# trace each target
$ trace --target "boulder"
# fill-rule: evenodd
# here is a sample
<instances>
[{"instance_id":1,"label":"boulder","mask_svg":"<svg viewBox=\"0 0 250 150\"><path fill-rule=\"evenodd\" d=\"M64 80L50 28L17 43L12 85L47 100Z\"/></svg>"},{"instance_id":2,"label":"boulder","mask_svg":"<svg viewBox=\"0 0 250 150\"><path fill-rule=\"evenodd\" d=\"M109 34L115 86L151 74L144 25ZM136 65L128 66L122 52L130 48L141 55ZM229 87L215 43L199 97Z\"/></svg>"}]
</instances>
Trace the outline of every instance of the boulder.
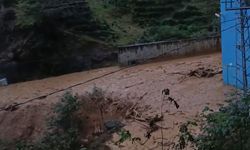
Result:
<instances>
[{"instance_id":1,"label":"boulder","mask_svg":"<svg viewBox=\"0 0 250 150\"><path fill-rule=\"evenodd\" d=\"M0 78L0 86L7 86L8 84L8 82L6 78Z\"/></svg>"}]
</instances>

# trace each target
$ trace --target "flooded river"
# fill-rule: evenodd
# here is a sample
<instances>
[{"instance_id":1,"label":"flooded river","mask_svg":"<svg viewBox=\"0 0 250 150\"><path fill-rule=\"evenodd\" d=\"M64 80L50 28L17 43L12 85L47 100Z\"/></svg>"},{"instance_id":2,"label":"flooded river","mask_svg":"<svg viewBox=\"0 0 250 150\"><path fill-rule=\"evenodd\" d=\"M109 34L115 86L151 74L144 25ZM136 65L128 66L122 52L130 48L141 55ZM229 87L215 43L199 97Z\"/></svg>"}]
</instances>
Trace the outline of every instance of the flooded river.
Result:
<instances>
[{"instance_id":1,"label":"flooded river","mask_svg":"<svg viewBox=\"0 0 250 150\"><path fill-rule=\"evenodd\" d=\"M0 87L0 107L5 107L10 104L24 102L30 99L59 90L64 89L73 85L87 81L87 83L69 89L74 93L78 93L80 95L90 90L95 86L101 88L115 97L125 99L129 102L137 103L146 109L142 113L146 116L154 115L160 113L161 107L164 111L164 118L163 126L169 130L164 130L165 137L171 139L176 136L180 124L190 119L195 119L206 105L215 109L224 104L232 89L224 85L223 86L222 75L218 74L212 77L206 78L191 77L186 76L189 72L198 68L221 69L221 53L212 54L179 59L167 61L155 62L131 67L121 70L121 67L112 67L76 73L46 79L14 84L4 87ZM12 139L32 124L33 131L30 136L38 136L44 127L44 118L48 115L51 105L57 102L64 92L59 92L40 100L36 100L30 103L20 106L21 108L16 112L0 112L0 138L5 137ZM107 143L112 149L160 149L159 141L157 140L160 136L160 131L156 131L153 135L152 139L142 146L138 144L131 144L131 142L125 142L123 148L119 148L111 142L118 138L115 134L112 140ZM171 107L167 104L162 107L162 102L161 93L163 89L170 89L170 95L179 103L180 108ZM143 138L145 133L143 126L137 122L127 122L125 128L129 130L134 136ZM13 125L14 122L18 122L22 126ZM25 117L20 117L20 115L28 115Z\"/></svg>"}]
</instances>

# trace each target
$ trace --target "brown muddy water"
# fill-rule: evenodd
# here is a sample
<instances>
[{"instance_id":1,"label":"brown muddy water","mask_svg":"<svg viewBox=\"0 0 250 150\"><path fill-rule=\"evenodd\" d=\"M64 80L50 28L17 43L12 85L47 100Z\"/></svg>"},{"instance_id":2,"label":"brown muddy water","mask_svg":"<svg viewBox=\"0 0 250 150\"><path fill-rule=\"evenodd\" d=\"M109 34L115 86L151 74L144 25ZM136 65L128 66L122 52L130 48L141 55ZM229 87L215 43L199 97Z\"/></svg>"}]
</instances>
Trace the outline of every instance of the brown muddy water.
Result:
<instances>
[{"instance_id":1,"label":"brown muddy water","mask_svg":"<svg viewBox=\"0 0 250 150\"><path fill-rule=\"evenodd\" d=\"M5 107L11 104L25 102L26 100L58 90L66 88L77 83L87 81L94 78L101 77L90 82L70 89L74 94L82 95L86 92L91 90L95 87L101 88L112 96L118 99L122 99L124 103L136 104L138 113L145 118L154 116L163 112L164 118L160 125L164 127L163 133L164 137L164 144L166 148L170 147L171 142L175 141L180 125L188 120L192 120L199 119L199 115L205 106L216 109L225 104L225 100L229 98L233 88L223 85L222 74L217 74L210 77L200 77L186 75L191 71L200 68L212 69L217 70L221 70L221 53L212 54L166 61L156 62L135 66L119 71L120 68L118 67L111 67L71 74L39 80L13 84L6 87L0 87L0 107ZM60 92L53 95L26 104L21 106L14 112L0 112L0 139L15 139L19 138L36 139L41 136L45 128L46 118L52 114L52 106L57 102L64 92ZM119 138L116 132L106 144L112 149L125 149L136 150L161 149L161 132L158 130L153 133L149 141L144 145L127 141L118 146L115 143ZM125 127L134 137L139 137L144 140L146 131L144 122L129 119L124 119ZM162 103L162 89L170 89L170 96L174 98L180 106L179 110L166 103ZM114 73L103 77L102 76L114 71L118 71Z\"/></svg>"}]
</instances>

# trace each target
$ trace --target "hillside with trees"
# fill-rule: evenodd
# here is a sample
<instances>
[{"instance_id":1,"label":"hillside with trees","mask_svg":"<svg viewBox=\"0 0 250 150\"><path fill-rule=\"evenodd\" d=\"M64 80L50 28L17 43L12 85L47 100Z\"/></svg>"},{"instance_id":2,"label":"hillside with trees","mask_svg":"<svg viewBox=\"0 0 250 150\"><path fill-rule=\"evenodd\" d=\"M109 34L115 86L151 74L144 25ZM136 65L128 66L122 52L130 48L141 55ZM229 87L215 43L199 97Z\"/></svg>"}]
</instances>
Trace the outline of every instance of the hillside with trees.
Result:
<instances>
[{"instance_id":1,"label":"hillside with trees","mask_svg":"<svg viewBox=\"0 0 250 150\"><path fill-rule=\"evenodd\" d=\"M173 0L106 0L101 1L97 0L87 0L91 9L93 13L96 18L105 22L111 27L115 33L117 37L114 43L119 45L130 44L141 42L149 42L162 40L175 39L197 37L210 35L213 33L218 32L219 26L219 19L215 17L214 13L219 12L219 1L201 0L181 0L177 1Z\"/></svg>"},{"instance_id":2,"label":"hillside with trees","mask_svg":"<svg viewBox=\"0 0 250 150\"><path fill-rule=\"evenodd\" d=\"M121 45L172 39L188 38L211 35L218 31L218 19L213 14L218 11L219 5L219 1L201 0L183 0L179 1L169 0L0 0L0 64L1 76L8 76L14 82L22 80L27 80L66 73L86 69L95 68L100 66L112 64L115 60L115 56L114 47ZM13 74L13 70L19 70L20 74L16 77L11 77ZM24 69L29 67L29 70Z\"/></svg>"}]
</instances>

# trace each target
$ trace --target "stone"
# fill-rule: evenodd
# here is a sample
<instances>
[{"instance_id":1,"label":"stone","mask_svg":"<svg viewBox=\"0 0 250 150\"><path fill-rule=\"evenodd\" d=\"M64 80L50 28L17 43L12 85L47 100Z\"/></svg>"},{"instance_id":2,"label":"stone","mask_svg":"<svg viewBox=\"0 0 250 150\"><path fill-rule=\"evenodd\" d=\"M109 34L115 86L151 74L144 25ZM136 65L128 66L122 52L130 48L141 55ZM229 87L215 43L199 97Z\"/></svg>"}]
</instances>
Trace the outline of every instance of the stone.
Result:
<instances>
[{"instance_id":1,"label":"stone","mask_svg":"<svg viewBox=\"0 0 250 150\"><path fill-rule=\"evenodd\" d=\"M8 82L6 78L0 78L0 86L7 86L8 84Z\"/></svg>"},{"instance_id":2,"label":"stone","mask_svg":"<svg viewBox=\"0 0 250 150\"><path fill-rule=\"evenodd\" d=\"M112 132L118 130L124 126L124 124L123 124L119 121L115 120L112 120L105 122L104 125L107 131L111 131Z\"/></svg>"}]
</instances>

